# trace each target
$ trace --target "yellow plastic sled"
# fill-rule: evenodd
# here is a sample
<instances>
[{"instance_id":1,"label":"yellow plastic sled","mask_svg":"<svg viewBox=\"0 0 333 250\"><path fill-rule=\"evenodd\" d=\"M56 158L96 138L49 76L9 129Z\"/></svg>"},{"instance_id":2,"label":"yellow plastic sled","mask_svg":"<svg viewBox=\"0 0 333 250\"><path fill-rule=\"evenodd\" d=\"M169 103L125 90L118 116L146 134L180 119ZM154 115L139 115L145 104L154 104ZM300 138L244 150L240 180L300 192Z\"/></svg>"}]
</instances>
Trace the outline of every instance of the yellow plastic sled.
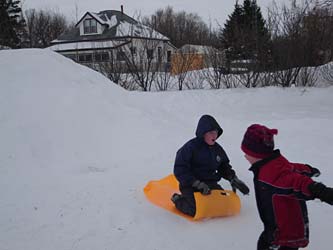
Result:
<instances>
[{"instance_id":1,"label":"yellow plastic sled","mask_svg":"<svg viewBox=\"0 0 333 250\"><path fill-rule=\"evenodd\" d=\"M144 188L144 192L147 198L150 202L171 212L186 218L192 221L199 220L205 218L219 217L236 215L240 212L241 204L240 200L237 194L229 190L212 190L212 193L209 195L202 195L201 193L197 192L194 193L196 204L196 213L194 217L189 216L184 214L176 209L174 205L170 199L173 193L179 193L178 181L173 174L171 174L159 180L149 181Z\"/></svg>"}]
</instances>

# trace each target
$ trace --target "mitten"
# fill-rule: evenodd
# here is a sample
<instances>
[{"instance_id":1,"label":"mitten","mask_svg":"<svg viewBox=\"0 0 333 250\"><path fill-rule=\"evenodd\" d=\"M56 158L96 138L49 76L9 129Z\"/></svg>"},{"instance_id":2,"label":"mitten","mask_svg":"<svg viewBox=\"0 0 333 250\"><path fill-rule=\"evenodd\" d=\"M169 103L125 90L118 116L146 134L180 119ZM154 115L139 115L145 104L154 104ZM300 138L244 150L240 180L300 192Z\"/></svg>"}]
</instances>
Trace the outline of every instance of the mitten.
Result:
<instances>
[{"instance_id":1,"label":"mitten","mask_svg":"<svg viewBox=\"0 0 333 250\"><path fill-rule=\"evenodd\" d=\"M245 195L249 194L249 189L246 184L242 181L235 175L230 181L230 183L234 192L236 192L236 189L238 189L241 193Z\"/></svg>"},{"instance_id":2,"label":"mitten","mask_svg":"<svg viewBox=\"0 0 333 250\"><path fill-rule=\"evenodd\" d=\"M197 180L193 182L192 187L197 189L199 191L204 195L207 195L211 193L211 191L209 187L206 183L202 182L201 182L198 180Z\"/></svg>"},{"instance_id":3,"label":"mitten","mask_svg":"<svg viewBox=\"0 0 333 250\"><path fill-rule=\"evenodd\" d=\"M318 198L322 201L327 203L331 205L333 205L333 188L327 187L323 184L318 182L312 182L308 187L309 190L312 194L314 198Z\"/></svg>"},{"instance_id":4,"label":"mitten","mask_svg":"<svg viewBox=\"0 0 333 250\"><path fill-rule=\"evenodd\" d=\"M219 168L218 167L218 172L220 176L221 177L229 181L235 176L235 172L232 168L232 166L228 163L224 163L226 164L221 164Z\"/></svg>"},{"instance_id":5,"label":"mitten","mask_svg":"<svg viewBox=\"0 0 333 250\"><path fill-rule=\"evenodd\" d=\"M309 175L309 177L316 177L320 176L321 173L319 169L312 167L311 165L305 164L310 170L311 171Z\"/></svg>"}]
</instances>

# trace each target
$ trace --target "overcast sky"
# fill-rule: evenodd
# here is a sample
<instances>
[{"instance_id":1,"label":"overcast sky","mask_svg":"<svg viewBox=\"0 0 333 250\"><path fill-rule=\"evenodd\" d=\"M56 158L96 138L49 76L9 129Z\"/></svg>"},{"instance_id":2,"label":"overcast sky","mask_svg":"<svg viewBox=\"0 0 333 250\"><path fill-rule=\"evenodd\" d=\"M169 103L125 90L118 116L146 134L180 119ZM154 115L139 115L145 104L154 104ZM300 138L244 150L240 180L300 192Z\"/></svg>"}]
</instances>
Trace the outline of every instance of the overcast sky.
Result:
<instances>
[{"instance_id":1,"label":"overcast sky","mask_svg":"<svg viewBox=\"0 0 333 250\"><path fill-rule=\"evenodd\" d=\"M185 11L189 13L197 13L207 24L212 23L214 27L218 23L223 25L229 14L231 14L234 8L235 0L170 0L166 1L160 0L124 0L120 1L106 0L20 0L23 5L23 9L26 10L31 8L40 9L48 9L57 10L65 15L71 21L76 21L76 11L78 14L78 20L87 11L98 12L102 10L112 9L119 10L122 4L124 7L124 12L128 15L134 17L152 15L157 9L164 8L169 5L172 6L175 11ZM272 0L257 0L258 4L261 8L263 15L266 16L266 9L272 4ZM276 0L276 2L288 2L291 0ZM243 0L239 0L240 3L243 3Z\"/></svg>"}]
</instances>

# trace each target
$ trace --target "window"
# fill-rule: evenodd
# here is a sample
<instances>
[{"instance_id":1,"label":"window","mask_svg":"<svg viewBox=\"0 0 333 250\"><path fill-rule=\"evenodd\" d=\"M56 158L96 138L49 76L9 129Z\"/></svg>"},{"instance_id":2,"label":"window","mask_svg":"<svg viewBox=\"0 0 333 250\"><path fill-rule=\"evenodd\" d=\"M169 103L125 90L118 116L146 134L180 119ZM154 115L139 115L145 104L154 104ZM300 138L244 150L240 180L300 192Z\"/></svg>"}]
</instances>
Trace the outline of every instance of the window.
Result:
<instances>
[{"instance_id":1,"label":"window","mask_svg":"<svg viewBox=\"0 0 333 250\"><path fill-rule=\"evenodd\" d=\"M66 54L65 56L68 58L72 59L74 61L78 60L77 59L77 58L76 54Z\"/></svg>"},{"instance_id":2,"label":"window","mask_svg":"<svg viewBox=\"0 0 333 250\"><path fill-rule=\"evenodd\" d=\"M97 32L97 23L95 19L87 19L85 20L84 21L84 34L98 33Z\"/></svg>"},{"instance_id":3,"label":"window","mask_svg":"<svg viewBox=\"0 0 333 250\"><path fill-rule=\"evenodd\" d=\"M162 47L158 47L158 60L161 61L162 59Z\"/></svg>"},{"instance_id":4,"label":"window","mask_svg":"<svg viewBox=\"0 0 333 250\"><path fill-rule=\"evenodd\" d=\"M96 62L108 61L109 59L109 54L106 52L102 52L100 53L96 53L94 54L94 58Z\"/></svg>"},{"instance_id":5,"label":"window","mask_svg":"<svg viewBox=\"0 0 333 250\"><path fill-rule=\"evenodd\" d=\"M147 49L147 59L153 59L153 49Z\"/></svg>"},{"instance_id":6,"label":"window","mask_svg":"<svg viewBox=\"0 0 333 250\"><path fill-rule=\"evenodd\" d=\"M86 59L87 62L92 62L92 54L87 54L85 59Z\"/></svg>"},{"instance_id":7,"label":"window","mask_svg":"<svg viewBox=\"0 0 333 250\"><path fill-rule=\"evenodd\" d=\"M136 55L136 47L130 47L131 56L132 55Z\"/></svg>"},{"instance_id":8,"label":"window","mask_svg":"<svg viewBox=\"0 0 333 250\"><path fill-rule=\"evenodd\" d=\"M167 62L171 62L171 52L169 49L167 52Z\"/></svg>"},{"instance_id":9,"label":"window","mask_svg":"<svg viewBox=\"0 0 333 250\"><path fill-rule=\"evenodd\" d=\"M82 54L80 55L79 56L79 62L84 62L85 60L85 56L86 55Z\"/></svg>"},{"instance_id":10,"label":"window","mask_svg":"<svg viewBox=\"0 0 333 250\"><path fill-rule=\"evenodd\" d=\"M106 51L105 53L102 53L102 61L108 61L109 59L109 55Z\"/></svg>"},{"instance_id":11,"label":"window","mask_svg":"<svg viewBox=\"0 0 333 250\"><path fill-rule=\"evenodd\" d=\"M79 62L92 62L92 54L80 54L79 57Z\"/></svg>"},{"instance_id":12,"label":"window","mask_svg":"<svg viewBox=\"0 0 333 250\"><path fill-rule=\"evenodd\" d=\"M125 61L126 57L126 56L125 52L122 51L118 51L117 54L117 60L120 61Z\"/></svg>"},{"instance_id":13,"label":"window","mask_svg":"<svg viewBox=\"0 0 333 250\"><path fill-rule=\"evenodd\" d=\"M95 61L98 62L102 61L101 54L99 53L95 53L94 56Z\"/></svg>"}]
</instances>

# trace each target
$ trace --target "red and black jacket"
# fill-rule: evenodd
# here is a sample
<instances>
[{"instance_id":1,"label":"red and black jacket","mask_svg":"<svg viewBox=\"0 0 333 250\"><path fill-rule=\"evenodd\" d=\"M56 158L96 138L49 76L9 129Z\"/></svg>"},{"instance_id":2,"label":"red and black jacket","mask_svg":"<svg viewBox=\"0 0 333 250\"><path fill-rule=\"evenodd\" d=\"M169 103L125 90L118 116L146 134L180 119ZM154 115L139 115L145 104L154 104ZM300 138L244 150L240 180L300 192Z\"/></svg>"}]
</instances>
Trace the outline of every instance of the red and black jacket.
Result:
<instances>
[{"instance_id":1,"label":"red and black jacket","mask_svg":"<svg viewBox=\"0 0 333 250\"><path fill-rule=\"evenodd\" d=\"M259 214L264 226L264 236L269 243L273 245L286 246L297 248L307 246L309 242L309 230L307 209L305 200L313 199L307 186L314 181L309 177L311 170L307 165L296 163L292 163L282 156L279 150L275 150L270 156L253 164L250 169L254 174L254 185L257 205Z\"/></svg>"}]
</instances>

